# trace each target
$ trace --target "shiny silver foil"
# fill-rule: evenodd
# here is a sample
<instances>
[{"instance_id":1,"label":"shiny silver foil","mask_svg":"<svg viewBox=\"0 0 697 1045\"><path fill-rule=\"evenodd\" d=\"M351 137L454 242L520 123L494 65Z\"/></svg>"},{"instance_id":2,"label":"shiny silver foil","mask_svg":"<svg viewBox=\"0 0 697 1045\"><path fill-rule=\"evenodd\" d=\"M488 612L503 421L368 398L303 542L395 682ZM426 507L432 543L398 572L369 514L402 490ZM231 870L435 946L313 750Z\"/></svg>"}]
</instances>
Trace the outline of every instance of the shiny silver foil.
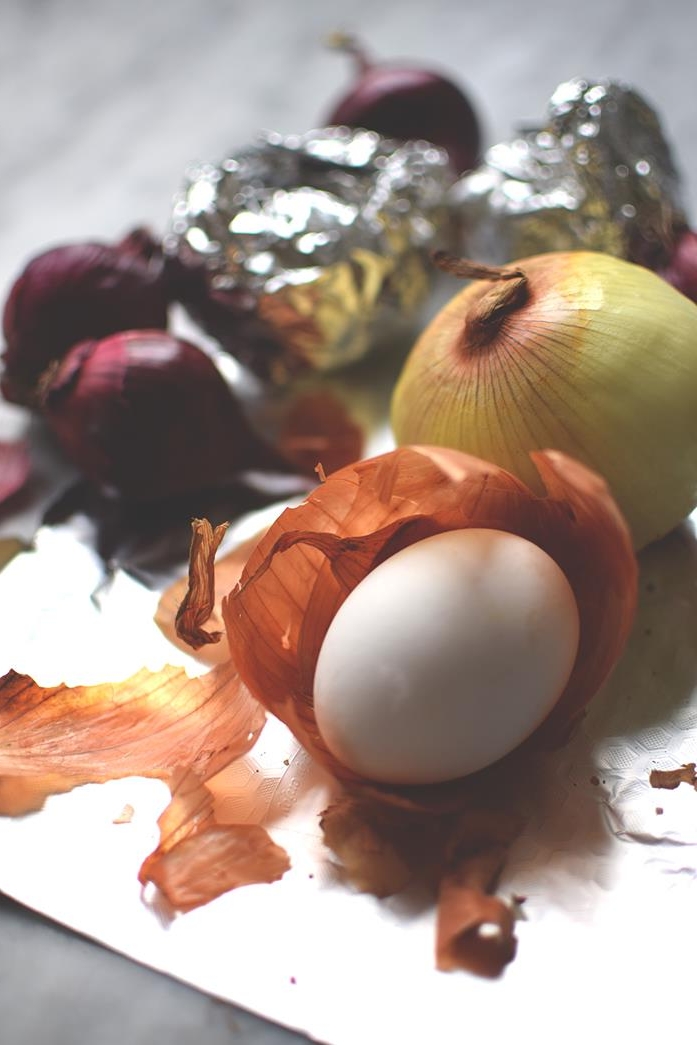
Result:
<instances>
[{"instance_id":1,"label":"shiny silver foil","mask_svg":"<svg viewBox=\"0 0 697 1045\"><path fill-rule=\"evenodd\" d=\"M451 219L444 198L455 177L445 152L426 142L395 143L369 131L330 127L289 138L271 132L217 164L200 164L186 171L184 186L175 199L165 249L187 263L203 262L210 291L220 301L244 298L252 302L257 339L256 356L246 346L248 361L257 372L281 382L297 372L334 369L359 359L401 327L426 297L433 277L428 251L444 243ZM227 347L234 351L233 329Z\"/></svg>"},{"instance_id":2,"label":"shiny silver foil","mask_svg":"<svg viewBox=\"0 0 697 1045\"><path fill-rule=\"evenodd\" d=\"M461 178L451 190L450 201L463 220L462 254L495 264L547 251L585 249L602 251L655 267L661 264L669 253L676 227L684 222L680 180L656 113L630 86L610 80L595 81L578 78L560 84L552 95L543 124L523 130L517 137L488 149L483 165Z\"/></svg>"}]
</instances>

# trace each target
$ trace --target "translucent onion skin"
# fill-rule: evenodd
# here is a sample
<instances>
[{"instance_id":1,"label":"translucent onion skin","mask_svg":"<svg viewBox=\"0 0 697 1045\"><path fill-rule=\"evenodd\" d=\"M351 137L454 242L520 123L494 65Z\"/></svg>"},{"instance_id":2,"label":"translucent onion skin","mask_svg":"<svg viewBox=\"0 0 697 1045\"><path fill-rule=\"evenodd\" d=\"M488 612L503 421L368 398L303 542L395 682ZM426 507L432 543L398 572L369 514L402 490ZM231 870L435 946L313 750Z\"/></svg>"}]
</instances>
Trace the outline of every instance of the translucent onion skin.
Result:
<instances>
[{"instance_id":1,"label":"translucent onion skin","mask_svg":"<svg viewBox=\"0 0 697 1045\"><path fill-rule=\"evenodd\" d=\"M436 532L472 526L497 528L521 535L542 547L565 571L577 599L581 624L580 649L572 675L554 710L523 747L555 743L565 737L617 662L631 629L636 604L637 570L629 530L601 478L559 452L534 453L533 462L546 493L540 496L501 468L453 450L417 446L402 448L337 471L299 507L285 511L257 545L236 587L223 602L223 613L231 655L244 683L266 708L286 723L310 754L346 783L364 787L390 802L438 808L462 800L462 794L514 756L461 781L418 788L374 785L341 766L325 747L315 724L312 695L315 663L329 624L346 596L374 566L403 547Z\"/></svg>"},{"instance_id":2,"label":"translucent onion skin","mask_svg":"<svg viewBox=\"0 0 697 1045\"><path fill-rule=\"evenodd\" d=\"M426 443L449 446L492 460L540 490L529 452L551 446L568 453L603 475L629 524L637 549L667 534L697 505L697 307L660 277L642 267L607 255L582 251L546 254L516 261L516 267L527 279L527 294L484 324L479 319L483 307L505 285L478 278L455 296L425 329L408 357L393 393L391 418L397 444Z\"/></svg>"}]
</instances>

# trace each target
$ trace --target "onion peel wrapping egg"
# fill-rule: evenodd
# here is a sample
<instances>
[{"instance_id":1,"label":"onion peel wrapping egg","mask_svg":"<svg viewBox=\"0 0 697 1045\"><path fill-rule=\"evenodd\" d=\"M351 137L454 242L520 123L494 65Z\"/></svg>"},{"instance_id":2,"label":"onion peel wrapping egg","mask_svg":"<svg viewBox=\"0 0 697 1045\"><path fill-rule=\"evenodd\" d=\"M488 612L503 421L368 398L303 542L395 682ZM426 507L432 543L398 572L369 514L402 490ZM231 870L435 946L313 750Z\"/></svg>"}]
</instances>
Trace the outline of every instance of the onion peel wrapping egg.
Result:
<instances>
[{"instance_id":1,"label":"onion peel wrapping egg","mask_svg":"<svg viewBox=\"0 0 697 1045\"><path fill-rule=\"evenodd\" d=\"M235 588L223 601L222 608L231 654L243 681L266 708L285 722L308 752L346 784L371 789L387 801L439 808L461 800L463 790L488 770L440 783L385 783L346 767L332 754L320 732L315 715L313 689L317 662L326 634L346 598L371 571L403 549L435 534L472 528L504 531L532 542L555 562L570 585L578 612L578 652L562 693L523 745L550 745L564 739L618 661L632 627L637 598L637 565L628 528L602 478L560 451L540 451L530 454L546 492L541 495L498 466L452 449L409 445L333 472L300 506L284 511L256 546Z\"/></svg>"},{"instance_id":2,"label":"onion peel wrapping egg","mask_svg":"<svg viewBox=\"0 0 697 1045\"><path fill-rule=\"evenodd\" d=\"M573 592L558 564L534 543L500 530L471 528L437 534L406 547L377 566L349 594L331 622L318 656L313 689L314 711L320 735L338 760L363 776L388 783L434 783L463 776L490 765L522 743L554 707L570 675L578 648L578 613Z\"/></svg>"}]
</instances>

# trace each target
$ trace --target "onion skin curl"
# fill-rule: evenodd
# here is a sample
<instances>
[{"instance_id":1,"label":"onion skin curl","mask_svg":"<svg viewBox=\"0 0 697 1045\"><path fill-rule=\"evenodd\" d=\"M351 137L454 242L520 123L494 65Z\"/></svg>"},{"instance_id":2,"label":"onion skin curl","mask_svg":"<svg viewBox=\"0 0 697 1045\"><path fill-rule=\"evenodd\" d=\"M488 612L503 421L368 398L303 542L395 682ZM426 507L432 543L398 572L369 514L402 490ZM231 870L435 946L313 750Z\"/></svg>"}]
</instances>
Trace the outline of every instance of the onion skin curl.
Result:
<instances>
[{"instance_id":1,"label":"onion skin curl","mask_svg":"<svg viewBox=\"0 0 697 1045\"><path fill-rule=\"evenodd\" d=\"M539 495L499 467L452 449L410 445L333 472L299 507L284 511L253 551L235 589L223 600L222 611L233 661L253 696L288 726L305 749L348 787L404 808L443 810L456 807L524 749L553 746L565 739L618 660L632 627L637 597L637 567L629 530L602 478L569 457L556 451L540 451L530 455L547 494ZM347 595L373 567L403 547L438 532L475 526L510 531L536 543L558 563L570 582L578 604L581 627L578 657L567 686L549 717L517 751L477 774L444 784L413 787L385 785L362 779L336 761L322 741L314 718L312 692L316 660L329 624Z\"/></svg>"}]
</instances>

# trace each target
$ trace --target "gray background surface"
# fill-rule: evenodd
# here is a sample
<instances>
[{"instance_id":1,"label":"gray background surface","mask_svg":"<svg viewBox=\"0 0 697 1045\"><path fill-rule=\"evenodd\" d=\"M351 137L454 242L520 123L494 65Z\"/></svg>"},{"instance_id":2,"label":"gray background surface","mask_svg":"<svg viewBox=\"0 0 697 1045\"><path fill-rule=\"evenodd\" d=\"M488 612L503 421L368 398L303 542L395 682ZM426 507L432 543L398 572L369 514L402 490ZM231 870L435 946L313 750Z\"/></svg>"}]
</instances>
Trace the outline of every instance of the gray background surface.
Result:
<instances>
[{"instance_id":1,"label":"gray background surface","mask_svg":"<svg viewBox=\"0 0 697 1045\"><path fill-rule=\"evenodd\" d=\"M377 56L407 56L444 70L464 85L480 112L488 144L509 137L515 126L538 120L555 85L575 75L624 79L639 89L658 111L684 177L689 214L694 219L697 200L697 125L695 63L697 7L692 0L552 0L542 3L372 0L245 3L225 0L1 0L0 15L0 296L29 256L54 243L86 237L111 238L142 221L161 231L184 166L194 159L217 159L229 148L246 143L260 127L298 133L321 123L333 100L349 82L349 61L322 48L322 38L336 27L357 31ZM0 897L0 1045L139 1045L161 1040L169 1045L297 1042L306 1040L141 967Z\"/></svg>"}]
</instances>

